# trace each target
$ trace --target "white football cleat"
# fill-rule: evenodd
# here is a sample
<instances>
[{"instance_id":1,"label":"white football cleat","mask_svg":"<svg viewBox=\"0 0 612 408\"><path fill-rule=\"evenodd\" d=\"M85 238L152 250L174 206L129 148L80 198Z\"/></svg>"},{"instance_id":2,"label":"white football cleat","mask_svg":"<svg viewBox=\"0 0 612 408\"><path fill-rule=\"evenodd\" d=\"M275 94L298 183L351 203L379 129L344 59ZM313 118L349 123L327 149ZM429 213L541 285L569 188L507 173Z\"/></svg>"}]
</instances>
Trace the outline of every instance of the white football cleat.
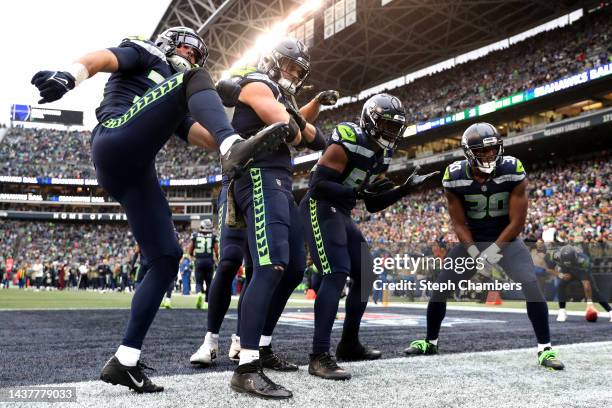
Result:
<instances>
[{"instance_id":1,"label":"white football cleat","mask_svg":"<svg viewBox=\"0 0 612 408\"><path fill-rule=\"evenodd\" d=\"M565 309L559 309L556 321L559 322L565 322L567 319L567 313Z\"/></svg>"},{"instance_id":2,"label":"white football cleat","mask_svg":"<svg viewBox=\"0 0 612 408\"><path fill-rule=\"evenodd\" d=\"M232 340L228 355L229 359L235 362L238 362L240 358L239 356L241 348L240 345L240 339L236 334L232 334L232 337L231 335Z\"/></svg>"},{"instance_id":3,"label":"white football cleat","mask_svg":"<svg viewBox=\"0 0 612 408\"><path fill-rule=\"evenodd\" d=\"M197 364L206 366L210 366L216 358L218 353L218 346L211 346L208 342L204 341L204 342L194 354L190 358L190 364Z\"/></svg>"}]
</instances>

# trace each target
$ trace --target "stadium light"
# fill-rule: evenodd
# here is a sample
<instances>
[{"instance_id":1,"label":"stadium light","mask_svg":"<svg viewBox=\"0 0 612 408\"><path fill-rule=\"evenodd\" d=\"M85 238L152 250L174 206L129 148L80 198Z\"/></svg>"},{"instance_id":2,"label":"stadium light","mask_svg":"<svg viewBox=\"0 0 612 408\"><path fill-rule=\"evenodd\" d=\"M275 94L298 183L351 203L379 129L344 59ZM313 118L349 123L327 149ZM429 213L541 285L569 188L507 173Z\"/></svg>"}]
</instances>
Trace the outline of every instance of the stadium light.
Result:
<instances>
[{"instance_id":1,"label":"stadium light","mask_svg":"<svg viewBox=\"0 0 612 408\"><path fill-rule=\"evenodd\" d=\"M277 39L285 35L293 25L297 24L303 21L306 16L319 9L322 5L324 0L306 0L302 5L292 12L282 21L276 24L269 30L259 36L256 40L254 45L244 53L245 54L227 70L223 72L221 78L225 78L229 77L230 70L247 65L256 61L259 55L269 50L275 43Z\"/></svg>"}]
</instances>

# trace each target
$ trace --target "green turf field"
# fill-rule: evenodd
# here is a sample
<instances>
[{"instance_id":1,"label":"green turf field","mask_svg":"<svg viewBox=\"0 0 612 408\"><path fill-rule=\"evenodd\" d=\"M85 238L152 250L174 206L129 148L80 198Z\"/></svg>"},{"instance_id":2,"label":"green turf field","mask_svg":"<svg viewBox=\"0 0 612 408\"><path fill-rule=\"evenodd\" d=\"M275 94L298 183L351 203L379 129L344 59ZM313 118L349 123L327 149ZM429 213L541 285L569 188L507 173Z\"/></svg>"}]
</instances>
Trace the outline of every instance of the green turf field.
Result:
<instances>
[{"instance_id":1,"label":"green turf field","mask_svg":"<svg viewBox=\"0 0 612 408\"><path fill-rule=\"evenodd\" d=\"M104 293L89 291L45 291L35 292L31 290L12 289L0 289L0 309L73 309L96 308L130 308L133 293L108 292ZM174 292L172 299L172 308L195 308L196 295L183 296ZM296 292L292 297L288 306L300 307L312 305L312 300L306 300L304 294ZM498 307L523 309L526 304L522 301L504 301L501 306L488 306L493 310ZM402 298L391 298L389 304L395 306L403 303L414 304L425 304L421 301L411 302ZM586 307L585 303L568 303L567 310L574 311L583 311ZM449 305L472 306L482 307L484 304L473 302L449 302ZM557 309L557 302L548 302L549 307L552 311ZM233 299L230 308L236 308L237 300ZM207 306L204 302L204 310ZM601 309L597 304L598 309Z\"/></svg>"}]
</instances>

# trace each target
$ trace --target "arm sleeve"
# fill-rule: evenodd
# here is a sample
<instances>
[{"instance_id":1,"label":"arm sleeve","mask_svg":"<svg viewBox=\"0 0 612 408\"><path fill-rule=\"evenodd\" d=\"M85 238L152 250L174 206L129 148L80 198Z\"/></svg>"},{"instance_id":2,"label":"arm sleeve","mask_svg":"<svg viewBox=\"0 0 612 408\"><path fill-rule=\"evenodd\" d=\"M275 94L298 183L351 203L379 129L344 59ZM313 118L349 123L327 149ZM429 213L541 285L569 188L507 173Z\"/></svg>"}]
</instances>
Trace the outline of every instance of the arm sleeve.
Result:
<instances>
[{"instance_id":1,"label":"arm sleeve","mask_svg":"<svg viewBox=\"0 0 612 408\"><path fill-rule=\"evenodd\" d=\"M402 198L407 195L410 189L404 188L400 186L379 194L375 196L364 199L365 206L368 212L373 213L378 212L386 208L396 202Z\"/></svg>"},{"instance_id":2,"label":"arm sleeve","mask_svg":"<svg viewBox=\"0 0 612 408\"><path fill-rule=\"evenodd\" d=\"M325 149L327 142L323 134L317 126L314 140L311 142L306 143L306 147L313 150L317 151L321 151Z\"/></svg>"},{"instance_id":3,"label":"arm sleeve","mask_svg":"<svg viewBox=\"0 0 612 408\"><path fill-rule=\"evenodd\" d=\"M328 167L320 165L317 166L311 180L310 190L312 198L317 199L328 199L332 197L342 200L350 199L354 200L356 193L354 188L344 185L340 183L341 174L337 171Z\"/></svg>"},{"instance_id":4,"label":"arm sleeve","mask_svg":"<svg viewBox=\"0 0 612 408\"><path fill-rule=\"evenodd\" d=\"M188 142L188 137L189 131L191 127L194 123L196 123L194 119L190 116L186 116L183 120L179 125L175 131L175 134L180 138L186 142Z\"/></svg>"}]
</instances>

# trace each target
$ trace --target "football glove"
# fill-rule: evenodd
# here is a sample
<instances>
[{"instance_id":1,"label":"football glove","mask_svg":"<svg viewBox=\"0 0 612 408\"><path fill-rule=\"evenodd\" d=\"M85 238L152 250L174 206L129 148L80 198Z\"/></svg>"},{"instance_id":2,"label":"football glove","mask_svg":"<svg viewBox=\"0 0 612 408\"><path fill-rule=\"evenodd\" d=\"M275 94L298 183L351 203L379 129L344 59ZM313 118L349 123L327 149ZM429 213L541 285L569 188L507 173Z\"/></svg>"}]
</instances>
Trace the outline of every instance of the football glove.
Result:
<instances>
[{"instance_id":1,"label":"football glove","mask_svg":"<svg viewBox=\"0 0 612 408\"><path fill-rule=\"evenodd\" d=\"M72 74L64 71L38 71L32 78L31 83L38 88L41 98L38 103L42 104L52 102L58 100L67 92L75 88L75 79Z\"/></svg>"},{"instance_id":2,"label":"football glove","mask_svg":"<svg viewBox=\"0 0 612 408\"><path fill-rule=\"evenodd\" d=\"M339 92L334 90L327 90L325 91L319 92L314 98L319 104L327 106L331 106L336 104L338 100L339 96Z\"/></svg>"},{"instance_id":3,"label":"football glove","mask_svg":"<svg viewBox=\"0 0 612 408\"><path fill-rule=\"evenodd\" d=\"M371 183L363 183L356 191L356 199L364 199L377 196L379 194L389 190L395 187L395 184L390 180L386 178L380 178Z\"/></svg>"},{"instance_id":4,"label":"football glove","mask_svg":"<svg viewBox=\"0 0 612 408\"><path fill-rule=\"evenodd\" d=\"M307 122L303 117L300 112L291 106L286 106L286 110L295 121L299 127L300 131L302 131L306 128Z\"/></svg>"},{"instance_id":5,"label":"football glove","mask_svg":"<svg viewBox=\"0 0 612 408\"><path fill-rule=\"evenodd\" d=\"M417 186L423 183L428 179L440 173L439 171L432 172L424 175L419 175L420 167L418 164L413 171L403 183L400 187L403 191L407 191L412 189Z\"/></svg>"},{"instance_id":6,"label":"football glove","mask_svg":"<svg viewBox=\"0 0 612 408\"><path fill-rule=\"evenodd\" d=\"M497 244L494 243L481 252L479 256L486 262L484 263L489 263L493 265L497 264L504 256L500 253L501 250Z\"/></svg>"}]
</instances>

